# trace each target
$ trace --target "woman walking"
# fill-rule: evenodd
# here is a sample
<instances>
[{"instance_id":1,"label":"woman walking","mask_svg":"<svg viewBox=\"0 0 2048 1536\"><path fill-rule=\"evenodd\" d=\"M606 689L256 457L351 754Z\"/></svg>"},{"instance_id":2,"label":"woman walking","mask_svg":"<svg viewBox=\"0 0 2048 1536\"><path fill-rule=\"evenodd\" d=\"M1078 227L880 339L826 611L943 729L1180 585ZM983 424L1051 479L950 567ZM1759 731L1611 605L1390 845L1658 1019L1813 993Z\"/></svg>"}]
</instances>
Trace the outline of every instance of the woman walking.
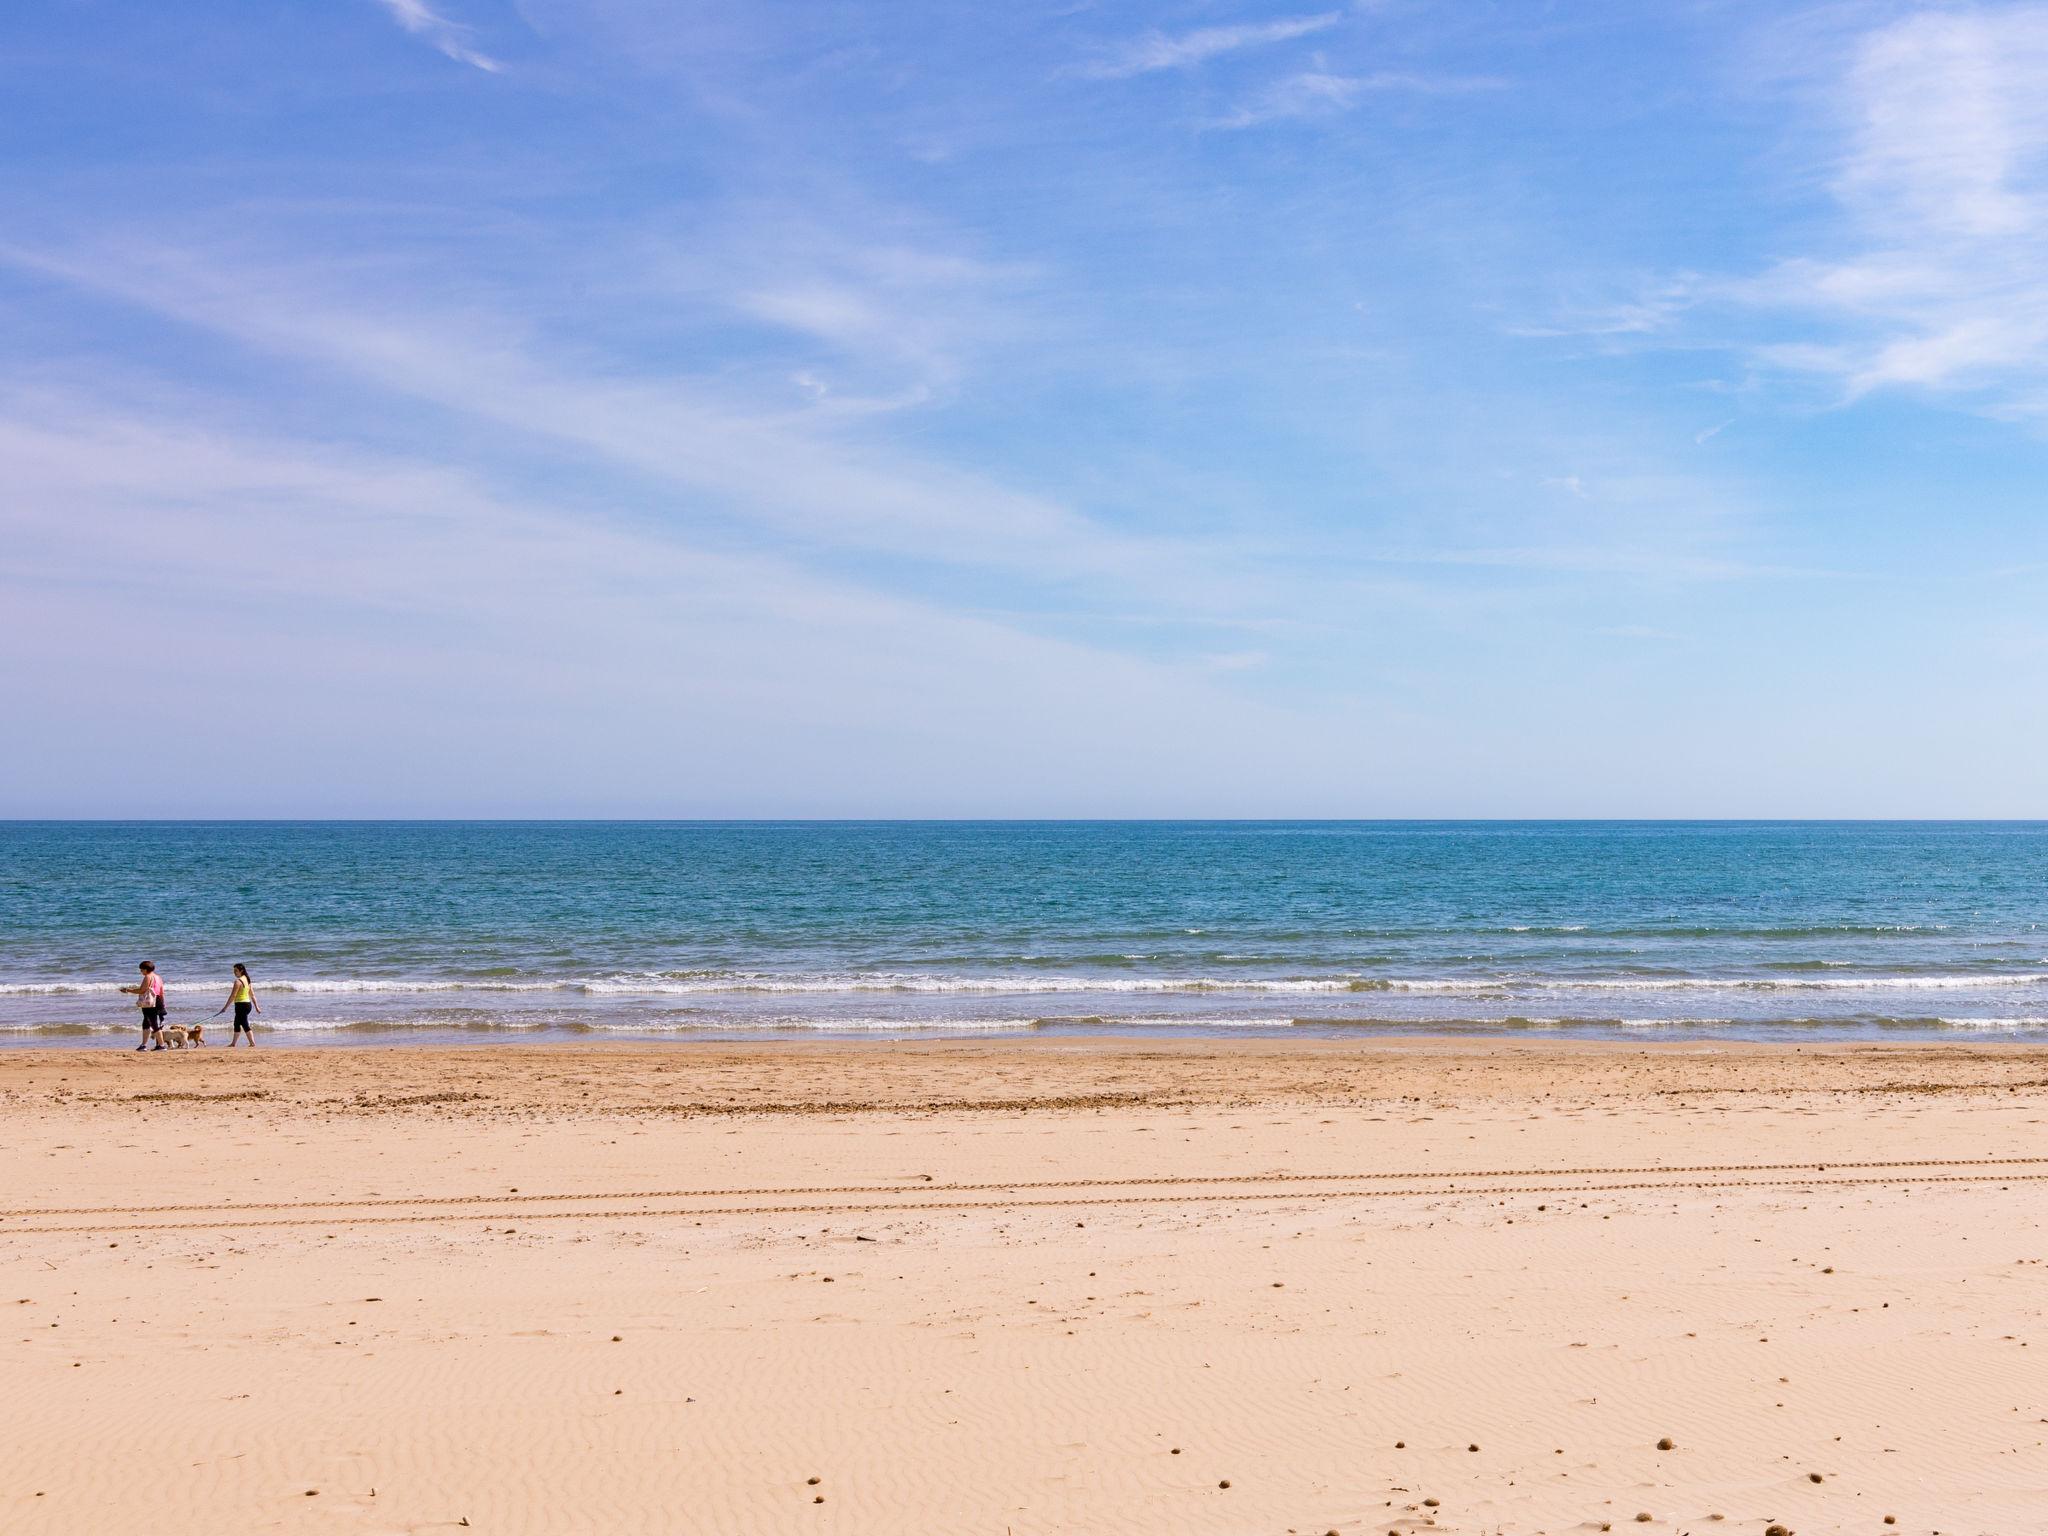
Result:
<instances>
[{"instance_id":1,"label":"woman walking","mask_svg":"<svg viewBox=\"0 0 2048 1536\"><path fill-rule=\"evenodd\" d=\"M255 1046L250 1021L251 1012L261 1012L260 1006L255 1000L249 976L243 964L236 962L233 966L234 978L229 998L216 1013L216 1018L231 1006L234 1010L233 1032L230 1041L230 1049L246 1035L250 1047Z\"/></svg>"},{"instance_id":2,"label":"woman walking","mask_svg":"<svg viewBox=\"0 0 2048 1536\"><path fill-rule=\"evenodd\" d=\"M165 1049L160 1033L167 1007L164 984L151 961L139 962L140 981L136 984L121 987L122 992L136 995L141 1020L142 1042L136 1050Z\"/></svg>"}]
</instances>

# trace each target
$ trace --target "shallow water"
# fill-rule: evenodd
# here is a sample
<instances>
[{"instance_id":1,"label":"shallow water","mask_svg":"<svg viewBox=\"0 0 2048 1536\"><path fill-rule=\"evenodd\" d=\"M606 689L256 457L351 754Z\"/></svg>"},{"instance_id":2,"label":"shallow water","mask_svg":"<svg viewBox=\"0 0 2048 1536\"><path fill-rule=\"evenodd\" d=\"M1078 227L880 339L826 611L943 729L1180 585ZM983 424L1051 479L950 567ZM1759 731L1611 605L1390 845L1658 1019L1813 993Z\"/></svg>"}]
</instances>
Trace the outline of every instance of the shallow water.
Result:
<instances>
[{"instance_id":1,"label":"shallow water","mask_svg":"<svg viewBox=\"0 0 2048 1536\"><path fill-rule=\"evenodd\" d=\"M0 824L0 1042L105 1044L134 1021L117 989L149 957L168 977L176 1022L211 1012L226 995L229 962L248 963L277 1037L330 1043L588 1035L734 1038L793 1033L1513 1033L1680 1038L2048 1038L2048 823L16 823Z\"/></svg>"}]
</instances>

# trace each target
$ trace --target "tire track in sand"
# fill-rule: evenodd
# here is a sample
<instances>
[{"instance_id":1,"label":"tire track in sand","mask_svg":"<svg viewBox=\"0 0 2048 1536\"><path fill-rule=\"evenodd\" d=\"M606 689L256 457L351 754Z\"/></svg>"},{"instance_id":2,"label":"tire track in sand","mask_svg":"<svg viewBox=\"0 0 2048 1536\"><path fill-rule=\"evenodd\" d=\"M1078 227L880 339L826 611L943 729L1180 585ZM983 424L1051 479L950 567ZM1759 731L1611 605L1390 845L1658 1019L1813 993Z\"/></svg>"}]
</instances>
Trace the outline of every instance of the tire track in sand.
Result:
<instances>
[{"instance_id":1,"label":"tire track in sand","mask_svg":"<svg viewBox=\"0 0 2048 1536\"><path fill-rule=\"evenodd\" d=\"M2048 1163L2048 1158L1983 1158L1772 1164L1497 1170L1443 1170L1092 1178L885 1185L840 1185L405 1197L113 1207L47 1207L0 1210L0 1229L0 1236L326 1226L414 1225L467 1220L605 1220L1208 1204L1287 1200L1486 1197L1513 1194L1597 1194L1630 1192L2045 1182L2048 1174L1993 1171ZM1704 1174L1796 1173L1804 1177L1697 1177ZM1939 1167L1976 1170L1962 1173L1919 1172ZM49 1224L67 1216L107 1218ZM142 1220L159 1214L200 1219ZM1839 1169L1892 1171L1842 1174Z\"/></svg>"}]
</instances>

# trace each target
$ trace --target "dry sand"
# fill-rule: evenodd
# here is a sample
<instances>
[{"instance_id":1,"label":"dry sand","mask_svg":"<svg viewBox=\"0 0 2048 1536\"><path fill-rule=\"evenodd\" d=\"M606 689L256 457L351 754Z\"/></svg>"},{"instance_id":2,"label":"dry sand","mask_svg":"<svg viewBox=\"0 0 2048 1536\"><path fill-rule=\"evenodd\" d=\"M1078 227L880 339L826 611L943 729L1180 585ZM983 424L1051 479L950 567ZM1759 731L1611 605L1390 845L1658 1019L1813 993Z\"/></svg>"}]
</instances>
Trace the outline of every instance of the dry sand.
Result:
<instances>
[{"instance_id":1,"label":"dry sand","mask_svg":"<svg viewBox=\"0 0 2048 1536\"><path fill-rule=\"evenodd\" d=\"M0 1532L274 1532L1194 1533L1716 1531L2017 1533L2048 1530L2048 1054L2028 1047L1830 1049L1045 1041L954 1045L309 1050L0 1052L0 1252L8 1421L0 1441Z\"/></svg>"}]
</instances>

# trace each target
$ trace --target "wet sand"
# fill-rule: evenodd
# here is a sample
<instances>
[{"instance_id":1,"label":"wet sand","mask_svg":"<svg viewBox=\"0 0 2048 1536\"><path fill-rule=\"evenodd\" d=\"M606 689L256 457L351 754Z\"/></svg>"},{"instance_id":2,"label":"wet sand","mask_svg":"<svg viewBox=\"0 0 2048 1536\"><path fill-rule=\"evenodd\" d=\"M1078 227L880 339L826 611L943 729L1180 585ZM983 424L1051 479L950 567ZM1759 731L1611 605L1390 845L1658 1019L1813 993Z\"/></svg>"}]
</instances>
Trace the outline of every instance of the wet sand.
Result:
<instances>
[{"instance_id":1,"label":"wet sand","mask_svg":"<svg viewBox=\"0 0 2048 1536\"><path fill-rule=\"evenodd\" d=\"M0 1053L0 1244L12 1421L0 1444L0 1529L11 1531L1275 1532L1858 1531L2024 1532L2048 1509L2048 1228L2048 1052L2021 1046L1775 1048L1503 1042L1068 1041L463 1049Z\"/></svg>"}]
</instances>

